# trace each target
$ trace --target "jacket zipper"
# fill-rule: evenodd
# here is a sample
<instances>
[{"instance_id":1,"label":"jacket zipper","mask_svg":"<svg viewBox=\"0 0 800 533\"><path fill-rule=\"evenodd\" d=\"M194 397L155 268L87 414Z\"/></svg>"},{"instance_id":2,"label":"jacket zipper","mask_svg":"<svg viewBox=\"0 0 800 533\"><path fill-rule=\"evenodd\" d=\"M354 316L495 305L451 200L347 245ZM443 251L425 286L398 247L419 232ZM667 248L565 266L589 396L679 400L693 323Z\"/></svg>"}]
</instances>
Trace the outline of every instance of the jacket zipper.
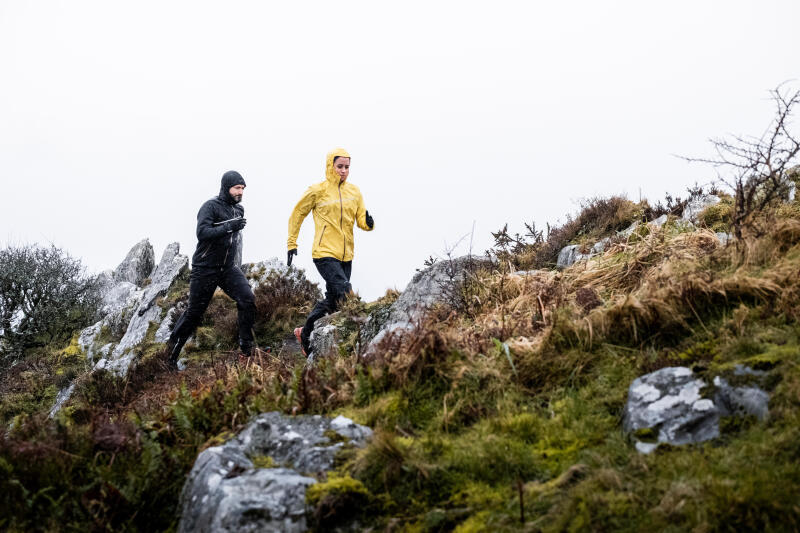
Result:
<instances>
[{"instance_id":1,"label":"jacket zipper","mask_svg":"<svg viewBox=\"0 0 800 533\"><path fill-rule=\"evenodd\" d=\"M325 225L322 230L318 245L321 246L322 241L323 239L324 233L326 229L327 225Z\"/></svg>"},{"instance_id":2,"label":"jacket zipper","mask_svg":"<svg viewBox=\"0 0 800 533\"><path fill-rule=\"evenodd\" d=\"M346 240L345 235L343 229L343 205L341 193L341 180L338 187L340 202L340 230L342 234L343 242L343 253L342 260L343 262L346 255Z\"/></svg>"},{"instance_id":3,"label":"jacket zipper","mask_svg":"<svg viewBox=\"0 0 800 533\"><path fill-rule=\"evenodd\" d=\"M233 234L236 232L231 232L231 236L229 242L229 246L227 247L225 256L223 262L223 269L227 262L227 258L229 254L233 239ZM231 205L232 211L232 218L235 218L236 214L235 210Z\"/></svg>"}]
</instances>

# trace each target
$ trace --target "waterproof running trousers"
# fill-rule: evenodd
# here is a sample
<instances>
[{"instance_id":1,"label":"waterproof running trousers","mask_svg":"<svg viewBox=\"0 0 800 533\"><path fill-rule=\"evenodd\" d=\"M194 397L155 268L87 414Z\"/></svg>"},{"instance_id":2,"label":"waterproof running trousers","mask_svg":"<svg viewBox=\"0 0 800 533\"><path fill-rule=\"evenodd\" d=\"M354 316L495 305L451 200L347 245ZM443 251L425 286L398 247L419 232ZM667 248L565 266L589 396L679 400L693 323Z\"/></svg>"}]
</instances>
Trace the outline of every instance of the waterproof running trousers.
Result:
<instances>
[{"instance_id":1,"label":"waterproof running trousers","mask_svg":"<svg viewBox=\"0 0 800 533\"><path fill-rule=\"evenodd\" d=\"M305 350L309 353L309 338L316 320L327 314L332 313L338 309L340 302L352 291L350 280L352 265L352 261L343 262L331 257L313 259L314 264L326 283L326 291L324 300L318 301L308 317L301 334L301 341Z\"/></svg>"},{"instance_id":2,"label":"waterproof running trousers","mask_svg":"<svg viewBox=\"0 0 800 533\"><path fill-rule=\"evenodd\" d=\"M239 342L241 347L248 348L253 345L253 325L255 317L255 300L254 295L244 275L238 266L233 266L225 269L196 267L192 269L190 277L190 290L188 306L186 310L175 323L169 342L173 344L178 343L182 346L199 324L218 286L230 297L236 301L238 313Z\"/></svg>"}]
</instances>

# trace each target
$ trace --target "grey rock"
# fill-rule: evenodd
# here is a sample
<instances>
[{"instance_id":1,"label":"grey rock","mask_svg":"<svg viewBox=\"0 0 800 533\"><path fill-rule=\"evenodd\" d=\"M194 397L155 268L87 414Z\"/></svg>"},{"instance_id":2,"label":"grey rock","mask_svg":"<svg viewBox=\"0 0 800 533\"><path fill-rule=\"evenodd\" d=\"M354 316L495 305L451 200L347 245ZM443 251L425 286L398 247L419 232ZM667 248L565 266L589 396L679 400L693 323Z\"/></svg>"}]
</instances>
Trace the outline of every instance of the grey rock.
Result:
<instances>
[{"instance_id":1,"label":"grey rock","mask_svg":"<svg viewBox=\"0 0 800 533\"><path fill-rule=\"evenodd\" d=\"M590 259L592 257L603 253L611 243L611 237L607 237L595 243L590 249L589 253L580 253L581 245L568 245L561 249L557 258L556 269L564 269L573 265L578 262Z\"/></svg>"},{"instance_id":2,"label":"grey rock","mask_svg":"<svg viewBox=\"0 0 800 533\"><path fill-rule=\"evenodd\" d=\"M604 253L607 248L611 242L611 238L607 237L592 245L591 252L592 255Z\"/></svg>"},{"instance_id":3,"label":"grey rock","mask_svg":"<svg viewBox=\"0 0 800 533\"><path fill-rule=\"evenodd\" d=\"M346 442L356 446L363 446L371 435L371 430L342 417L331 420L321 416L288 417L276 412L259 415L236 437L223 445L209 448L199 455L185 483L180 499L181 515L178 532L305 531L305 490L316 480L302 474L328 471L332 466L335 455ZM266 456L281 467L256 469L251 459ZM334 443L325 435L331 430L345 440Z\"/></svg>"},{"instance_id":4,"label":"grey rock","mask_svg":"<svg viewBox=\"0 0 800 533\"><path fill-rule=\"evenodd\" d=\"M749 375L761 377L767 374L765 371L752 369L751 367L740 364L736 364L734 368L734 375L738 376L742 376Z\"/></svg>"},{"instance_id":5,"label":"grey rock","mask_svg":"<svg viewBox=\"0 0 800 533\"><path fill-rule=\"evenodd\" d=\"M442 260L423 270L416 273L403 292L387 311L371 315L363 326L360 341L364 347L363 356L370 356L381 341L388 336L413 330L431 307L445 299L449 287L462 278L464 273L472 268L492 266L486 258L475 256L463 256L450 260Z\"/></svg>"},{"instance_id":6,"label":"grey rock","mask_svg":"<svg viewBox=\"0 0 800 533\"><path fill-rule=\"evenodd\" d=\"M638 227L640 223L638 222L640 221L634 221L629 227L619 232L618 231L618 235L624 238L627 238L631 236Z\"/></svg>"},{"instance_id":7,"label":"grey rock","mask_svg":"<svg viewBox=\"0 0 800 533\"><path fill-rule=\"evenodd\" d=\"M568 245L560 250L557 260L556 268L563 269L573 265L578 262L589 258L592 254L586 254L580 253L580 245Z\"/></svg>"},{"instance_id":8,"label":"grey rock","mask_svg":"<svg viewBox=\"0 0 800 533\"><path fill-rule=\"evenodd\" d=\"M338 328L331 324L326 324L320 325L315 322L315 327L310 336L309 341L311 352L308 356L308 362L312 364L314 360L321 358L334 357L338 352L338 346L340 341Z\"/></svg>"},{"instance_id":9,"label":"grey rock","mask_svg":"<svg viewBox=\"0 0 800 533\"><path fill-rule=\"evenodd\" d=\"M126 374L135 355L133 349L144 340L151 322L161 323L162 310L156 303L157 298L166 294L175 279L188 268L188 257L179 254L179 243L173 243L168 245L158 265L152 275L151 283L145 288L140 301L129 324L126 332L109 357L98 362L96 368L112 371L116 374L122 376Z\"/></svg>"},{"instance_id":10,"label":"grey rock","mask_svg":"<svg viewBox=\"0 0 800 533\"><path fill-rule=\"evenodd\" d=\"M285 263L277 258L272 258L267 260L254 263L247 263L241 266L243 272L247 278L252 290L255 290L260 284L264 283L273 272L282 276L287 274L290 270ZM303 271L295 268L293 271L304 276Z\"/></svg>"},{"instance_id":11,"label":"grey rock","mask_svg":"<svg viewBox=\"0 0 800 533\"><path fill-rule=\"evenodd\" d=\"M668 219L668 215L664 214L648 223L651 225L655 227L661 227L666 223Z\"/></svg>"},{"instance_id":12,"label":"grey rock","mask_svg":"<svg viewBox=\"0 0 800 533\"><path fill-rule=\"evenodd\" d=\"M153 248L148 239L144 239L135 245L128 253L126 257L113 272L113 278L116 282L125 281L137 286L141 286L143 281L149 277L154 267L155 256Z\"/></svg>"},{"instance_id":13,"label":"grey rock","mask_svg":"<svg viewBox=\"0 0 800 533\"><path fill-rule=\"evenodd\" d=\"M175 321L178 317L179 313L175 307L173 307L168 310L155 334L154 342L161 343L166 343L169 339Z\"/></svg>"},{"instance_id":14,"label":"grey rock","mask_svg":"<svg viewBox=\"0 0 800 533\"><path fill-rule=\"evenodd\" d=\"M635 379L629 388L628 397L624 415L623 427L626 432L631 432L646 428L658 429L658 442L678 445L708 440L719 436L719 411L712 400L701 397L700 392L706 385L702 380L695 378L691 369L683 367L668 367Z\"/></svg>"},{"instance_id":15,"label":"grey rock","mask_svg":"<svg viewBox=\"0 0 800 533\"><path fill-rule=\"evenodd\" d=\"M693 223L697 223L697 217L702 211L708 207L719 203L721 200L717 195L704 195L690 200L684 208L681 218L685 221L688 221Z\"/></svg>"},{"instance_id":16,"label":"grey rock","mask_svg":"<svg viewBox=\"0 0 800 533\"><path fill-rule=\"evenodd\" d=\"M726 245L731 241L732 241L734 237L733 234L724 232L716 232L715 234L722 245Z\"/></svg>"},{"instance_id":17,"label":"grey rock","mask_svg":"<svg viewBox=\"0 0 800 533\"><path fill-rule=\"evenodd\" d=\"M105 288L102 299L102 307L100 311L101 318L97 323L82 330L79 335L78 344L86 354L89 361L93 361L98 353L97 338L103 328L108 328L113 338L119 339L126 331L132 315L145 291L126 281L122 281Z\"/></svg>"},{"instance_id":18,"label":"grey rock","mask_svg":"<svg viewBox=\"0 0 800 533\"><path fill-rule=\"evenodd\" d=\"M768 416L768 412L769 395L764 391L757 387L748 386L740 387L734 387L730 386L726 379L718 376L714 378L714 385L718 388L715 397L715 401L719 406L721 411L724 416L731 416L736 415L743 416L750 415L754 416L760 420L765 420Z\"/></svg>"},{"instance_id":19,"label":"grey rock","mask_svg":"<svg viewBox=\"0 0 800 533\"><path fill-rule=\"evenodd\" d=\"M92 357L92 353L96 338L99 334L103 325L103 319L93 325L86 328L80 332L78 339L78 344L83 352L87 354L87 356L91 361Z\"/></svg>"},{"instance_id":20,"label":"grey rock","mask_svg":"<svg viewBox=\"0 0 800 533\"><path fill-rule=\"evenodd\" d=\"M70 385L60 390L58 394L54 405L51 409L49 413L49 418L53 418L60 410L65 402L70 398L73 391L75 387L75 383L71 383Z\"/></svg>"},{"instance_id":21,"label":"grey rock","mask_svg":"<svg viewBox=\"0 0 800 533\"><path fill-rule=\"evenodd\" d=\"M696 378L691 369L683 367L669 367L637 378L630 384L623 422L623 428L626 433L648 428L658 431L656 444L665 443L675 445L702 442L719 436L719 421L721 416L734 416L753 415L762 420L768 416L768 394L757 387L731 387L725 379L718 376L713 379L713 398L701 396L701 392L707 385L703 380ZM644 453L654 450L653 443L636 442L636 449Z\"/></svg>"}]
</instances>

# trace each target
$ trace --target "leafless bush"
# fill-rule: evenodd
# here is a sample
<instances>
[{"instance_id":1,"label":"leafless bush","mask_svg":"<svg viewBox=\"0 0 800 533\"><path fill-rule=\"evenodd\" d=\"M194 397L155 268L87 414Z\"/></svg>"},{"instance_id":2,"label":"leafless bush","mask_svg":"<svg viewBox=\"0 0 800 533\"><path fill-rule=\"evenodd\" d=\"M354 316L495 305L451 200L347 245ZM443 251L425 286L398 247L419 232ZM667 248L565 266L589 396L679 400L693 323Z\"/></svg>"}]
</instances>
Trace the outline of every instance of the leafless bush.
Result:
<instances>
[{"instance_id":1,"label":"leafless bush","mask_svg":"<svg viewBox=\"0 0 800 533\"><path fill-rule=\"evenodd\" d=\"M775 201L788 196L790 185L789 174L797 163L800 152L800 140L789 131L791 113L800 100L800 91L787 91L781 85L769 92L776 108L775 116L761 137L747 136L733 136L729 138L715 138L710 140L716 152L716 158L683 158L691 162L704 162L717 169L719 181L734 192L733 228L738 239L742 237L742 228L751 224L754 217Z\"/></svg>"},{"instance_id":2,"label":"leafless bush","mask_svg":"<svg viewBox=\"0 0 800 533\"><path fill-rule=\"evenodd\" d=\"M95 317L100 299L98 288L94 278L86 276L80 262L55 246L41 247L34 245L17 246L0 250L0 358L5 359L21 355L26 349L68 339L74 331L90 323Z\"/></svg>"}]
</instances>

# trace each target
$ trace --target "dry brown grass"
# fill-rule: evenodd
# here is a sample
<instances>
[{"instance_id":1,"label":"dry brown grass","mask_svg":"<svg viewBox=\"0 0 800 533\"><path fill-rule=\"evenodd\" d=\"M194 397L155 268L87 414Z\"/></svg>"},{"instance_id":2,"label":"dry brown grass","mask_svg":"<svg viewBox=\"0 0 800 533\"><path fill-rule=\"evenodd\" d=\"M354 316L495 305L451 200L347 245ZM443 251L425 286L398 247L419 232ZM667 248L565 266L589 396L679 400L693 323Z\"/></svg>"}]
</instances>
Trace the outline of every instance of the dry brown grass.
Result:
<instances>
[{"instance_id":1,"label":"dry brown grass","mask_svg":"<svg viewBox=\"0 0 800 533\"><path fill-rule=\"evenodd\" d=\"M385 342L381 364L402 382L418 378L421 370L452 350L457 350L469 357L492 350L492 338L506 341L523 372L539 376L565 372L564 365L581 365L586 363L565 355L570 347L591 349L604 341L640 347L660 338L706 330L706 322L722 309L735 308L741 304L770 303L789 316L800 317L800 248L800 222L796 219L765 220L737 243L723 246L714 233L706 229L677 233L673 227L652 228L635 238L615 244L603 254L558 273L551 271L534 271L523 274L482 273L476 281L474 318L434 313L414 331Z\"/></svg>"}]
</instances>

